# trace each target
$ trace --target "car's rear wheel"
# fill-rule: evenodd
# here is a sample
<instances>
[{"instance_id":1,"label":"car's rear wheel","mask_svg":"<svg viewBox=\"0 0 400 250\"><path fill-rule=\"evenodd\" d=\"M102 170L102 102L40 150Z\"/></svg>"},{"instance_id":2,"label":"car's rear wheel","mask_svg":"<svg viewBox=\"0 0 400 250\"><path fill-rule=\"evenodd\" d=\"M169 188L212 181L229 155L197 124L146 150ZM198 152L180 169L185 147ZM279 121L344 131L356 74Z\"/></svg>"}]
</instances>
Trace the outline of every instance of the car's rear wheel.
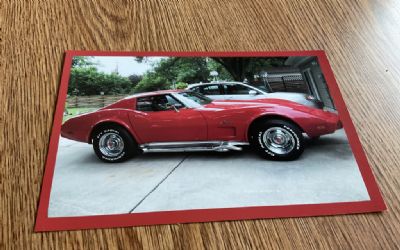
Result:
<instances>
[{"instance_id":1,"label":"car's rear wheel","mask_svg":"<svg viewBox=\"0 0 400 250\"><path fill-rule=\"evenodd\" d=\"M93 148L98 158L106 162L122 162L132 157L138 153L138 145L126 129L116 125L114 126L108 125L96 129L92 136Z\"/></svg>"},{"instance_id":2,"label":"car's rear wheel","mask_svg":"<svg viewBox=\"0 0 400 250\"><path fill-rule=\"evenodd\" d=\"M282 120L269 120L258 123L251 132L251 144L257 151L260 155L268 159L275 160L294 160L298 158L304 150L303 136L300 128L296 124Z\"/></svg>"}]
</instances>

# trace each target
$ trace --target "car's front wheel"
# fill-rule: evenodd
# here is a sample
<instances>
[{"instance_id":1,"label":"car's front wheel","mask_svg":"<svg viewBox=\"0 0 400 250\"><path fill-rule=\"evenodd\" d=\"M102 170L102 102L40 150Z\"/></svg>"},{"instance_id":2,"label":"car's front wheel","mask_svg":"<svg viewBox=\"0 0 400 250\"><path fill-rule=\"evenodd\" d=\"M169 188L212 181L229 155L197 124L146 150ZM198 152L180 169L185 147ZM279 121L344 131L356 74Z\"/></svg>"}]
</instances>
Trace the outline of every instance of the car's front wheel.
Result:
<instances>
[{"instance_id":1,"label":"car's front wheel","mask_svg":"<svg viewBox=\"0 0 400 250\"><path fill-rule=\"evenodd\" d=\"M250 143L258 152L262 156L268 159L275 160L293 160L297 159L301 155L304 150L304 145L302 132L297 125L287 121L281 120L266 120L268 121L261 122L254 127L253 131L251 131L251 139Z\"/></svg>"},{"instance_id":2,"label":"car's front wheel","mask_svg":"<svg viewBox=\"0 0 400 250\"><path fill-rule=\"evenodd\" d=\"M126 160L134 156L137 152L137 144L129 133L123 128L119 126L105 126L95 130L92 137L93 148L98 158L106 162L121 162Z\"/></svg>"}]
</instances>

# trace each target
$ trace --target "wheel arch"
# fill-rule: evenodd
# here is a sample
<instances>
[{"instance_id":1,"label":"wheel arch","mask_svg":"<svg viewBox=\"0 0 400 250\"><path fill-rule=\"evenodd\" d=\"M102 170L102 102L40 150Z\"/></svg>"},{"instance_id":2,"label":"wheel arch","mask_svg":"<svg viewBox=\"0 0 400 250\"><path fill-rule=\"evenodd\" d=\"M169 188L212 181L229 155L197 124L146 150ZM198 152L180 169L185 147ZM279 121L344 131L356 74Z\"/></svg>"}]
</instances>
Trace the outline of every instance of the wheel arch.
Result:
<instances>
[{"instance_id":1,"label":"wheel arch","mask_svg":"<svg viewBox=\"0 0 400 250\"><path fill-rule=\"evenodd\" d=\"M106 120L107 121L103 121L99 122L95 125L93 127L90 132L88 139L87 139L89 144L92 144L92 139L96 131L104 127L111 126L117 126L121 127L127 131L136 142L137 142L137 138L136 137L133 133L130 127L122 122Z\"/></svg>"},{"instance_id":2,"label":"wheel arch","mask_svg":"<svg viewBox=\"0 0 400 250\"><path fill-rule=\"evenodd\" d=\"M251 131L261 122L263 122L269 120L281 120L295 124L301 131L303 133L305 132L303 128L294 120L286 116L275 114L265 114L263 115L262 115L253 119L249 126L248 125L246 136L247 136L247 140L250 141L251 135Z\"/></svg>"}]
</instances>

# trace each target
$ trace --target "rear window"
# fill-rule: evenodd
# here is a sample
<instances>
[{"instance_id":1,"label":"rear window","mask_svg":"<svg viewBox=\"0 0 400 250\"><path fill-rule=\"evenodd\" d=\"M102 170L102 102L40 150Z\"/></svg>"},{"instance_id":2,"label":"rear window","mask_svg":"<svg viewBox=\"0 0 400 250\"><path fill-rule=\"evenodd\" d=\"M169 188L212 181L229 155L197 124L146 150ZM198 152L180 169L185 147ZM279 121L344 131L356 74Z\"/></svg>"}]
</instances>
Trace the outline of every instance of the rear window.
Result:
<instances>
[{"instance_id":1,"label":"rear window","mask_svg":"<svg viewBox=\"0 0 400 250\"><path fill-rule=\"evenodd\" d=\"M141 97L137 98L136 110L146 112L163 111L172 110L176 108L178 109L184 107L184 105L170 95L157 95L155 96L149 96Z\"/></svg>"},{"instance_id":2,"label":"rear window","mask_svg":"<svg viewBox=\"0 0 400 250\"><path fill-rule=\"evenodd\" d=\"M136 109L140 111L153 111L152 108L152 103L153 97L151 96L142 97L138 98L137 99Z\"/></svg>"}]
</instances>

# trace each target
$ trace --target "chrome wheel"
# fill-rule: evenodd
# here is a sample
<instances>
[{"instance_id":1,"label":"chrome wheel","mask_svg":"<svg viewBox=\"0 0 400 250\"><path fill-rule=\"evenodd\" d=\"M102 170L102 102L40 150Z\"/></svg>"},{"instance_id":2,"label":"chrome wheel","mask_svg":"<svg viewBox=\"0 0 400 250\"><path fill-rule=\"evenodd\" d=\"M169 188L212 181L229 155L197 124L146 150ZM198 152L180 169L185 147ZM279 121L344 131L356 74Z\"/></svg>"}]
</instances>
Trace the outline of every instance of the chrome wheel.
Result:
<instances>
[{"instance_id":1,"label":"chrome wheel","mask_svg":"<svg viewBox=\"0 0 400 250\"><path fill-rule=\"evenodd\" d=\"M286 129L281 127L269 127L264 133L262 137L263 142L268 149L272 152L276 154L282 155L290 153L294 148L296 143L294 137L292 133Z\"/></svg>"},{"instance_id":2,"label":"chrome wheel","mask_svg":"<svg viewBox=\"0 0 400 250\"><path fill-rule=\"evenodd\" d=\"M106 133L100 137L99 142L99 148L101 152L104 156L111 157L115 157L122 153L124 149L124 142L122 138L119 134L115 133L109 133Z\"/></svg>"}]
</instances>

